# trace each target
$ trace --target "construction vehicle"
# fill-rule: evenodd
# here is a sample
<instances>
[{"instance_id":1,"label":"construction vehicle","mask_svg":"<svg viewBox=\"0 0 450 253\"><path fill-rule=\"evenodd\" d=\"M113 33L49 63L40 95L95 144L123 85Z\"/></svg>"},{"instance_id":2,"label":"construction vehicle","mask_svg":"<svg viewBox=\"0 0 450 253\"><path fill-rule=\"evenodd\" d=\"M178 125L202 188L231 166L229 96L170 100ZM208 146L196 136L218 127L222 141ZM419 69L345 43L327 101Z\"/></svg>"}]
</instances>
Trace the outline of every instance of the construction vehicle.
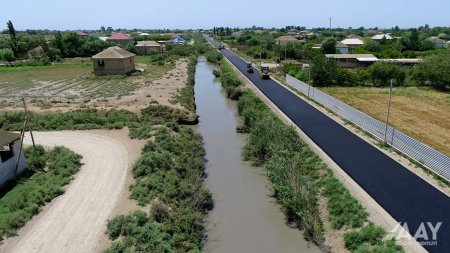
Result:
<instances>
[{"instance_id":1,"label":"construction vehicle","mask_svg":"<svg viewBox=\"0 0 450 253\"><path fill-rule=\"evenodd\" d=\"M263 79L269 79L270 77L269 70L269 66L265 65L261 65L260 72L260 77Z\"/></svg>"},{"instance_id":2,"label":"construction vehicle","mask_svg":"<svg viewBox=\"0 0 450 253\"><path fill-rule=\"evenodd\" d=\"M254 71L252 64L252 62L247 62L247 72L249 73L253 73Z\"/></svg>"}]
</instances>

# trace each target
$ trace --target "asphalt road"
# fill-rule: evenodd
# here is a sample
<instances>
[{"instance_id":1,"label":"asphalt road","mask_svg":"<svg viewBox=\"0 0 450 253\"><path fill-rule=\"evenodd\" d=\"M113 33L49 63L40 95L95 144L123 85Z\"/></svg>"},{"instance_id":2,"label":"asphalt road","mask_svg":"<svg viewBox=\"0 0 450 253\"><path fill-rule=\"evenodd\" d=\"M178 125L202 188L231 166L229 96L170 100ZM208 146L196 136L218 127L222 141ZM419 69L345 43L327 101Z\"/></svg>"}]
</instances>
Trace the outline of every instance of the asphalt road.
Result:
<instances>
[{"instance_id":1,"label":"asphalt road","mask_svg":"<svg viewBox=\"0 0 450 253\"><path fill-rule=\"evenodd\" d=\"M281 110L357 183L395 219L402 224L406 222L412 237L416 232L422 223L431 222L435 227L438 222L443 222L437 233L437 245L423 245L430 252L450 252L450 198L410 171L394 160L331 119L273 80L261 80L255 68L255 73L251 74L246 72L246 63L229 50L222 48L221 53L231 62L248 78ZM425 226L429 240L432 240L432 233L427 224ZM419 238L418 242L428 241ZM217 42L211 41L213 45L217 46Z\"/></svg>"}]
</instances>

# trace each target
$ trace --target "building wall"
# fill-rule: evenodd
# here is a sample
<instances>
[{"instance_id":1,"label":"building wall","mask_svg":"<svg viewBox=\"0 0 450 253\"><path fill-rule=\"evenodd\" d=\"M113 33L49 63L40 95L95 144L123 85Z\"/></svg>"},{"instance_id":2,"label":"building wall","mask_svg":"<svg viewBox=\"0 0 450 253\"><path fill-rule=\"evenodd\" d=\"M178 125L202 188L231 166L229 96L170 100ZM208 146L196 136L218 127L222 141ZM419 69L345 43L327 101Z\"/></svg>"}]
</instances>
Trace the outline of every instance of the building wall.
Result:
<instances>
[{"instance_id":1,"label":"building wall","mask_svg":"<svg viewBox=\"0 0 450 253\"><path fill-rule=\"evenodd\" d=\"M13 152L14 156L6 161L1 161L0 159L0 188L4 186L7 181L12 180L14 179L15 173L15 167L20 149L20 140L18 140L14 142L13 147ZM18 169L18 175L19 175L25 171L26 167L26 162L23 151L20 154L19 164Z\"/></svg>"},{"instance_id":2,"label":"building wall","mask_svg":"<svg viewBox=\"0 0 450 253\"><path fill-rule=\"evenodd\" d=\"M136 46L136 49L140 55L147 55L151 53L152 52L162 52L162 47L160 46Z\"/></svg>"},{"instance_id":3,"label":"building wall","mask_svg":"<svg viewBox=\"0 0 450 253\"><path fill-rule=\"evenodd\" d=\"M348 54L349 52L349 48L336 48L339 52L341 54Z\"/></svg>"},{"instance_id":4,"label":"building wall","mask_svg":"<svg viewBox=\"0 0 450 253\"><path fill-rule=\"evenodd\" d=\"M134 40L133 39L125 40L119 40L109 39L109 38L105 41L118 45L130 45L134 44Z\"/></svg>"},{"instance_id":5,"label":"building wall","mask_svg":"<svg viewBox=\"0 0 450 253\"><path fill-rule=\"evenodd\" d=\"M106 75L124 75L129 73L135 70L135 61L134 56L132 57L121 59L93 59L94 73L94 74L99 76ZM101 61L103 61L104 65L102 66L100 65Z\"/></svg>"}]
</instances>

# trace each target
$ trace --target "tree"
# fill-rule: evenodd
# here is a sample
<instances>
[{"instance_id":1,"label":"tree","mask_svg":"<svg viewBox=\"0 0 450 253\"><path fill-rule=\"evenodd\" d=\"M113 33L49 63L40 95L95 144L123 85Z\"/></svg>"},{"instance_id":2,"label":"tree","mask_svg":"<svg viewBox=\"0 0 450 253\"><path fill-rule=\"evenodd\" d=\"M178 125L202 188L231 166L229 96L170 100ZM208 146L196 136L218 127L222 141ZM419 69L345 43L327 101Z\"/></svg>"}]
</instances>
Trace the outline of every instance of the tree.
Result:
<instances>
[{"instance_id":1,"label":"tree","mask_svg":"<svg viewBox=\"0 0 450 253\"><path fill-rule=\"evenodd\" d=\"M413 70L413 78L423 85L430 85L436 89L445 91L450 89L450 50L444 50L442 53L425 58L422 63L415 66Z\"/></svg>"},{"instance_id":2,"label":"tree","mask_svg":"<svg viewBox=\"0 0 450 253\"><path fill-rule=\"evenodd\" d=\"M327 58L323 55L319 55L314 57L312 61L311 72L311 78L313 81L314 85L319 86L328 86L333 85L335 79L336 79L338 67L336 63L333 59L329 59Z\"/></svg>"},{"instance_id":3,"label":"tree","mask_svg":"<svg viewBox=\"0 0 450 253\"><path fill-rule=\"evenodd\" d=\"M19 56L18 55L18 48L16 36L16 31L11 20L10 19L7 23L8 32L10 36L11 44L11 48L13 52L15 57Z\"/></svg>"},{"instance_id":4,"label":"tree","mask_svg":"<svg viewBox=\"0 0 450 253\"><path fill-rule=\"evenodd\" d=\"M65 56L64 44L62 36L60 31L58 31L55 35L55 43L54 41L56 49L58 49L60 53L60 56L63 57Z\"/></svg>"},{"instance_id":5,"label":"tree","mask_svg":"<svg viewBox=\"0 0 450 253\"><path fill-rule=\"evenodd\" d=\"M336 40L334 38L330 38L326 40L325 40L322 45L322 52L325 54L335 54L337 52L336 47Z\"/></svg>"},{"instance_id":6,"label":"tree","mask_svg":"<svg viewBox=\"0 0 450 253\"><path fill-rule=\"evenodd\" d=\"M75 33L71 32L72 33L68 33L63 36L64 53L63 57L77 57L81 55L80 48L82 47L83 43L82 38Z\"/></svg>"},{"instance_id":7,"label":"tree","mask_svg":"<svg viewBox=\"0 0 450 253\"><path fill-rule=\"evenodd\" d=\"M81 47L81 55L86 57L87 56L92 56L96 54L109 47L110 44L107 42L103 41L96 37L88 37L90 38L86 39Z\"/></svg>"},{"instance_id":8,"label":"tree","mask_svg":"<svg viewBox=\"0 0 450 253\"><path fill-rule=\"evenodd\" d=\"M384 85L389 84L390 80L394 80L396 85L403 85L405 80L406 75L405 71L393 63L378 62L369 67L369 71L372 81L377 85Z\"/></svg>"}]
</instances>

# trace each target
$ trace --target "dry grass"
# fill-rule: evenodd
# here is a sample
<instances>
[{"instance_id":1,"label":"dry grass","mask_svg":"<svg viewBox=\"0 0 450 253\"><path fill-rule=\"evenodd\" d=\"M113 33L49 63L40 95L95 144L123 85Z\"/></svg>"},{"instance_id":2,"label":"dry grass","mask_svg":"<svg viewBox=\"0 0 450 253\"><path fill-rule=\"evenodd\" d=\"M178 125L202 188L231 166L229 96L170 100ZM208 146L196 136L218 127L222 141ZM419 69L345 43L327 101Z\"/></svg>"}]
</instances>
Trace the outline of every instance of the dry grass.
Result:
<instances>
[{"instance_id":1,"label":"dry grass","mask_svg":"<svg viewBox=\"0 0 450 253\"><path fill-rule=\"evenodd\" d=\"M429 88L406 87L404 88L394 88L393 93L390 122L395 128L432 147L447 155L450 155L450 94L436 91ZM344 87L328 87L321 90L383 122L384 122L387 114L388 92L388 88Z\"/></svg>"}]
</instances>

